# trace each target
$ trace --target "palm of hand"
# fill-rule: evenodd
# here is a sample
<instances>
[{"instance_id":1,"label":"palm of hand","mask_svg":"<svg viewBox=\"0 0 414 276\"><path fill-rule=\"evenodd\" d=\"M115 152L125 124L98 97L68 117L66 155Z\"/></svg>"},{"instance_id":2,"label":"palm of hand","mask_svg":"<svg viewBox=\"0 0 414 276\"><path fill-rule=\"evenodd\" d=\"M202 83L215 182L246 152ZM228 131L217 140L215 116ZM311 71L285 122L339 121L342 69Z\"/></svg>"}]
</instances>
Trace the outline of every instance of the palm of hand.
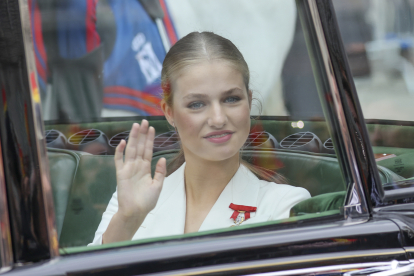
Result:
<instances>
[{"instance_id":1,"label":"palm of hand","mask_svg":"<svg viewBox=\"0 0 414 276\"><path fill-rule=\"evenodd\" d=\"M159 197L166 172L166 163L165 158L161 158L157 164L153 179L151 175L151 165L153 144L155 133L154 128L148 126L148 122L144 119L141 126L134 124L131 130L128 144L125 151L125 162L123 159L123 153L126 143L123 139L118 146L115 153L115 162L117 177L118 205L118 212L125 217L131 217L141 215L147 215L155 206Z\"/></svg>"}]
</instances>

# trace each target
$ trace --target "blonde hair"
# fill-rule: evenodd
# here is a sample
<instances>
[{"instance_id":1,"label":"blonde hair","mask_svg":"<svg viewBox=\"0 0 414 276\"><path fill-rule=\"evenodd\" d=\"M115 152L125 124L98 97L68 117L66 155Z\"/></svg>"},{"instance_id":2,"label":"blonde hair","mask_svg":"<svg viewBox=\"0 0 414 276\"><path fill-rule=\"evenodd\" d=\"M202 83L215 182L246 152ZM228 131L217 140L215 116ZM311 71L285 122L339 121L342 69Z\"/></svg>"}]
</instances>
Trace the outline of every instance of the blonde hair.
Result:
<instances>
[{"instance_id":1,"label":"blonde hair","mask_svg":"<svg viewBox=\"0 0 414 276\"><path fill-rule=\"evenodd\" d=\"M193 65L206 61L212 61L216 60L226 62L236 70L241 73L247 91L249 91L250 72L247 64L243 56L236 46L229 40L211 32L192 32L182 38L173 45L167 54L164 60L161 75L161 84L163 92L162 95L163 99L168 106L172 107L174 93L171 84L171 80L173 80L179 72ZM239 161L256 175L259 179L280 183L286 181L283 177L274 171L261 167L253 165L242 159ZM181 149L176 157L168 164L167 171L167 176L173 172L185 162L184 151Z\"/></svg>"}]
</instances>

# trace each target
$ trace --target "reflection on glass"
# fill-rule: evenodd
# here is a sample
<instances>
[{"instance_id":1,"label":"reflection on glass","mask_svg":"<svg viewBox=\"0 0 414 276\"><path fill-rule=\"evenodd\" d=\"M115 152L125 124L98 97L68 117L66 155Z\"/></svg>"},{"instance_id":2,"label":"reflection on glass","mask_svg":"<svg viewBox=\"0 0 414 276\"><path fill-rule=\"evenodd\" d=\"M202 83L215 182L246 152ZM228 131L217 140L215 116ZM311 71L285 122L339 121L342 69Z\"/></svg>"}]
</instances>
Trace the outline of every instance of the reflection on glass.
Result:
<instances>
[{"instance_id":1,"label":"reflection on glass","mask_svg":"<svg viewBox=\"0 0 414 276\"><path fill-rule=\"evenodd\" d=\"M288 222L340 213L346 189L329 130L322 112L294 1L267 1L237 0L225 1L163 0L157 1L111 0L105 1L83 0L39 1L31 0L30 4L34 44L46 129L46 134L60 248L102 243L102 237L120 209L125 210L121 203L140 198L137 208L145 214L125 237L120 234L128 225L114 222L116 238L104 235L104 243L120 240L140 239L227 228L233 225L253 226L257 223L275 223ZM166 74L167 52L182 38L193 31L211 31L234 42L241 54L235 60L244 58L248 66L235 65L228 54L207 59L203 55L180 67L175 63ZM159 196L156 192L150 204L142 207L141 202L150 199L150 193L119 189L120 176L142 168L138 163L120 173L136 156L124 145L138 143L135 137L140 130L134 123L140 123L140 129L154 136L153 146L149 146L146 156L146 180L154 177L157 165L162 174L165 157L167 178ZM208 176L202 176L204 196L195 198L197 190L191 190L192 177L200 166ZM212 52L220 44L216 42L196 53ZM217 171L211 170L211 161L222 162ZM292 190L283 197L281 192L274 193L278 188ZM208 202L201 208L192 208L207 198ZM124 218L132 213L123 210ZM116 171L116 160L122 162ZM132 174L133 184L139 182ZM223 182L214 180L221 175ZM212 189L220 182L220 188Z\"/></svg>"},{"instance_id":2,"label":"reflection on glass","mask_svg":"<svg viewBox=\"0 0 414 276\"><path fill-rule=\"evenodd\" d=\"M412 108L414 101L414 88L413 84L414 68L414 26L413 22L414 2L401 0L391 1L382 0L362 1L340 1L333 1L352 72L369 133L380 176L383 183L398 183L383 186L387 189L397 189L411 186L414 175L413 151L414 147L413 122L414 118Z\"/></svg>"},{"instance_id":3,"label":"reflection on glass","mask_svg":"<svg viewBox=\"0 0 414 276\"><path fill-rule=\"evenodd\" d=\"M297 128L302 129L304 126L304 122L300 120L301 121L296 122L292 122L291 124L292 128Z\"/></svg>"}]
</instances>

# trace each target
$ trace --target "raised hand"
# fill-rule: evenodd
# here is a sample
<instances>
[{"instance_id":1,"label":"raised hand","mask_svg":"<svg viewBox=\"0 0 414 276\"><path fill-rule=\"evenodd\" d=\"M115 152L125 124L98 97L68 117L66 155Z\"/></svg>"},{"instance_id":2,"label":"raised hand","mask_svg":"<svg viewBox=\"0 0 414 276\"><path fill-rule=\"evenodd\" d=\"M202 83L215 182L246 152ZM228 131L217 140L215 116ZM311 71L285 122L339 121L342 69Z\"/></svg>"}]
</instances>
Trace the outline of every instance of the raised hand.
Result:
<instances>
[{"instance_id":1,"label":"raised hand","mask_svg":"<svg viewBox=\"0 0 414 276\"><path fill-rule=\"evenodd\" d=\"M117 179L118 207L118 214L125 219L137 217L145 217L155 206L159 197L164 179L166 174L166 162L165 158L161 158L157 163L154 178L151 175L151 163L153 151L153 146L155 131L153 127L149 127L148 120L143 120L141 125L134 123L130 132L129 139L127 146L125 140L122 140L116 149L115 156L114 155ZM125 162L123 159L123 152L126 145L125 156Z\"/></svg>"}]
</instances>

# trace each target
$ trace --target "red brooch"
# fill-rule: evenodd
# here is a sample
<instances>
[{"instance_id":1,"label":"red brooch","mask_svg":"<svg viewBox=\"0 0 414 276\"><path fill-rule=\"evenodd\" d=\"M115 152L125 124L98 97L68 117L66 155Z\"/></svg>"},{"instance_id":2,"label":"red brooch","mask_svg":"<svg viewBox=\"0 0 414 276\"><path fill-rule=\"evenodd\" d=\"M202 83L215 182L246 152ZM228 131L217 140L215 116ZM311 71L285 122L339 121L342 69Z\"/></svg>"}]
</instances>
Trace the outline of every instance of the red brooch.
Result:
<instances>
[{"instance_id":1,"label":"red brooch","mask_svg":"<svg viewBox=\"0 0 414 276\"><path fill-rule=\"evenodd\" d=\"M234 211L231 217L231 219L233 219L235 223L235 225L239 225L244 221L250 218L250 213L252 212L256 212L257 208L258 207L246 206L242 205L238 205L231 203L229 207L230 208Z\"/></svg>"}]
</instances>

